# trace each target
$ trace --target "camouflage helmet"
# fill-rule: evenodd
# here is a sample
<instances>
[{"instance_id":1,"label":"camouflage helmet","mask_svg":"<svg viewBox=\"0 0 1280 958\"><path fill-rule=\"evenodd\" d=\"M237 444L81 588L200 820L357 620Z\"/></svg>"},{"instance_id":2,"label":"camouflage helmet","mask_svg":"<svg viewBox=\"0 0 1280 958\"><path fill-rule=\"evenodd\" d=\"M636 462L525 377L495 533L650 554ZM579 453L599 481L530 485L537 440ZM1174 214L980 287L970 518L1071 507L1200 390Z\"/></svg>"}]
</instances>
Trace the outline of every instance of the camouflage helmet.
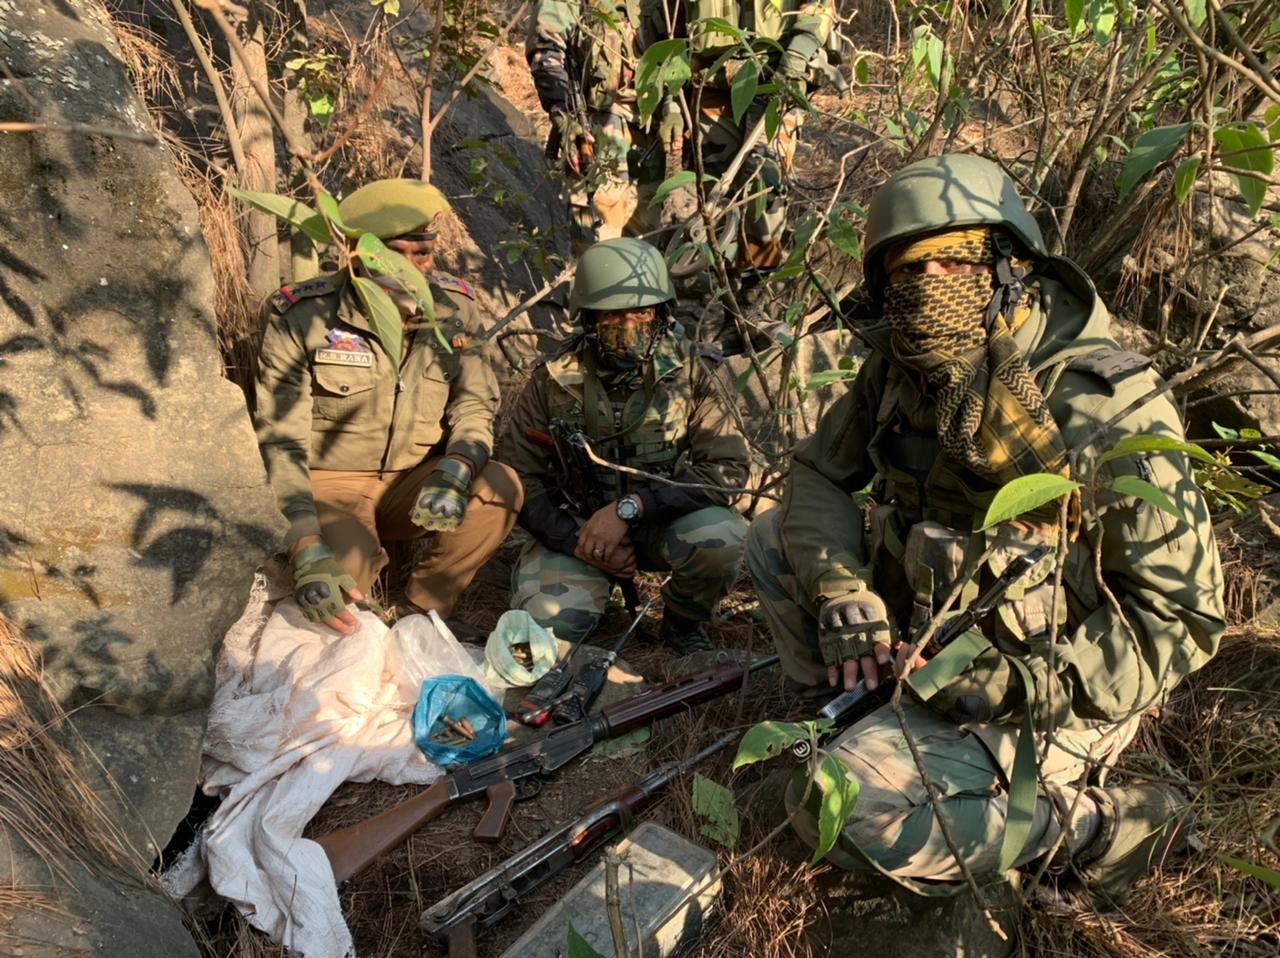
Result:
<instances>
[{"instance_id":1,"label":"camouflage helmet","mask_svg":"<svg viewBox=\"0 0 1280 958\"><path fill-rule=\"evenodd\" d=\"M587 249L578 260L569 298L570 313L575 315L584 310L621 310L668 303L675 299L675 290L661 252L650 244L638 239L623 237L601 241Z\"/></svg>"},{"instance_id":2,"label":"camouflage helmet","mask_svg":"<svg viewBox=\"0 0 1280 958\"><path fill-rule=\"evenodd\" d=\"M437 188L427 183L412 179L384 179L369 183L357 189L340 202L339 212L346 226L365 231L385 240L412 233L423 233L432 236L438 229L439 222L451 210L447 200Z\"/></svg>"},{"instance_id":3,"label":"camouflage helmet","mask_svg":"<svg viewBox=\"0 0 1280 958\"><path fill-rule=\"evenodd\" d=\"M948 154L916 161L890 178L872 199L867 218L864 265L867 287L877 297L888 280L882 267L888 247L911 237L947 229L980 225L1001 225L1039 260L1049 256L1039 226L1028 211L1009 176L995 163L974 155Z\"/></svg>"}]
</instances>

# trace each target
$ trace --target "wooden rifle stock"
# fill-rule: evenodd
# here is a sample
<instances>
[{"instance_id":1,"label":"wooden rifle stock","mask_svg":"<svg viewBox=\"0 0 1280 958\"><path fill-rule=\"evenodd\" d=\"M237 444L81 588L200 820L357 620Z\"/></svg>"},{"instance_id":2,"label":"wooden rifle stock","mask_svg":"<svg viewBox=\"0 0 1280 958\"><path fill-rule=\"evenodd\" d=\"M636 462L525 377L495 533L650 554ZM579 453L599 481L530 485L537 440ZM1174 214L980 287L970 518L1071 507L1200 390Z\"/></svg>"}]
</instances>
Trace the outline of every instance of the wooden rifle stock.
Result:
<instances>
[{"instance_id":1,"label":"wooden rifle stock","mask_svg":"<svg viewBox=\"0 0 1280 958\"><path fill-rule=\"evenodd\" d=\"M418 828L437 817L454 802L445 776L412 798L366 820L315 839L324 851L330 862L337 882L341 883L360 871L382 854L400 845Z\"/></svg>"}]
</instances>

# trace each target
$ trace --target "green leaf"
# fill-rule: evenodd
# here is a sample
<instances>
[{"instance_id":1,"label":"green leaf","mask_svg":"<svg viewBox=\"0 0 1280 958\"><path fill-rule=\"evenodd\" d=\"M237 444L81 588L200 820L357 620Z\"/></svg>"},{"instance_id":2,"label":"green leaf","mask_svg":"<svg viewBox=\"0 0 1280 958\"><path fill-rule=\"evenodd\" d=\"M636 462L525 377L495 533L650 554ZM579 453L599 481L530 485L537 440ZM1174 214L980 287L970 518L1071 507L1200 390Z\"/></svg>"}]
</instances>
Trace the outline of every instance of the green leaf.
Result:
<instances>
[{"instance_id":1,"label":"green leaf","mask_svg":"<svg viewBox=\"0 0 1280 958\"><path fill-rule=\"evenodd\" d=\"M1230 427L1223 426L1215 422L1211 422L1211 425L1217 435L1222 439L1235 440L1240 438L1240 432Z\"/></svg>"},{"instance_id":2,"label":"green leaf","mask_svg":"<svg viewBox=\"0 0 1280 958\"><path fill-rule=\"evenodd\" d=\"M1079 488L1081 484L1060 475L1044 473L1019 477L1009 482L997 492L988 509L982 528L987 528L1037 508Z\"/></svg>"},{"instance_id":3,"label":"green leaf","mask_svg":"<svg viewBox=\"0 0 1280 958\"><path fill-rule=\"evenodd\" d=\"M1122 198L1157 166L1173 154L1191 128L1191 122L1155 128L1140 135L1126 158L1119 182L1119 193Z\"/></svg>"},{"instance_id":4,"label":"green leaf","mask_svg":"<svg viewBox=\"0 0 1280 958\"><path fill-rule=\"evenodd\" d=\"M695 813L706 820L700 825L699 833L728 848L736 846L740 833L740 825L733 794L728 788L700 774L695 774L692 786L692 803Z\"/></svg>"},{"instance_id":5,"label":"green leaf","mask_svg":"<svg viewBox=\"0 0 1280 958\"><path fill-rule=\"evenodd\" d=\"M1080 26L1082 19L1084 7L1084 0L1065 0L1065 13L1069 28L1074 33Z\"/></svg>"},{"instance_id":6,"label":"green leaf","mask_svg":"<svg viewBox=\"0 0 1280 958\"><path fill-rule=\"evenodd\" d=\"M869 65L866 58L859 58L854 65L854 75L857 82L861 84L868 83L870 75Z\"/></svg>"},{"instance_id":7,"label":"green leaf","mask_svg":"<svg viewBox=\"0 0 1280 958\"><path fill-rule=\"evenodd\" d=\"M399 311L385 290L366 277L354 277L353 281L357 293L373 331L377 336L397 372L400 365L403 343L403 326Z\"/></svg>"},{"instance_id":8,"label":"green leaf","mask_svg":"<svg viewBox=\"0 0 1280 958\"><path fill-rule=\"evenodd\" d=\"M657 107L664 93L677 91L690 76L687 43L684 39L665 39L653 43L646 49L639 62L635 79L638 111L643 122L647 122Z\"/></svg>"},{"instance_id":9,"label":"green leaf","mask_svg":"<svg viewBox=\"0 0 1280 958\"><path fill-rule=\"evenodd\" d=\"M1161 509L1177 519L1182 521L1183 517L1165 493L1149 482L1133 475L1121 475L1116 478L1106 487L1122 496L1128 496L1135 497Z\"/></svg>"},{"instance_id":10,"label":"green leaf","mask_svg":"<svg viewBox=\"0 0 1280 958\"><path fill-rule=\"evenodd\" d=\"M1115 0L1090 0L1087 12L1087 18L1094 32L1095 41L1101 46L1105 46L1113 33L1116 20Z\"/></svg>"},{"instance_id":11,"label":"green leaf","mask_svg":"<svg viewBox=\"0 0 1280 958\"><path fill-rule=\"evenodd\" d=\"M819 732L831 727L833 722L823 719L815 722L793 723L769 720L759 723L747 731L740 743L733 765L733 770L772 758L799 741L808 741Z\"/></svg>"},{"instance_id":12,"label":"green leaf","mask_svg":"<svg viewBox=\"0 0 1280 958\"><path fill-rule=\"evenodd\" d=\"M1268 135L1269 139L1274 141L1280 139L1280 104L1272 104L1265 109L1264 114L1264 120L1267 125Z\"/></svg>"},{"instance_id":13,"label":"green leaf","mask_svg":"<svg viewBox=\"0 0 1280 958\"><path fill-rule=\"evenodd\" d=\"M642 749L651 737L650 727L644 726L623 735L601 740L594 745L589 754L592 758L606 758L630 754Z\"/></svg>"},{"instance_id":14,"label":"green leaf","mask_svg":"<svg viewBox=\"0 0 1280 958\"><path fill-rule=\"evenodd\" d=\"M1221 151L1220 161L1227 168L1259 174L1268 178L1274 169L1274 157L1266 135L1252 123L1246 122L1217 130L1214 137ZM1266 197L1267 183L1247 175L1237 175L1233 177L1252 215L1257 215Z\"/></svg>"},{"instance_id":15,"label":"green leaf","mask_svg":"<svg viewBox=\"0 0 1280 958\"><path fill-rule=\"evenodd\" d=\"M230 187L229 192L236 198L258 210L272 215L298 228L316 243L325 244L332 242L332 237L322 218L312 207L290 197Z\"/></svg>"},{"instance_id":16,"label":"green leaf","mask_svg":"<svg viewBox=\"0 0 1280 958\"><path fill-rule=\"evenodd\" d=\"M401 254L389 248L377 237L366 232L360 236L354 252L375 274L394 277L405 291L412 295L427 322L434 322L435 316L433 298L427 278Z\"/></svg>"},{"instance_id":17,"label":"green leaf","mask_svg":"<svg viewBox=\"0 0 1280 958\"><path fill-rule=\"evenodd\" d=\"M651 206L660 205L673 191L695 184L698 175L692 170L681 170L665 180L658 186L650 202ZM716 178L704 172L702 183L714 182Z\"/></svg>"},{"instance_id":18,"label":"green leaf","mask_svg":"<svg viewBox=\"0 0 1280 958\"><path fill-rule=\"evenodd\" d=\"M747 60L742 64L733 80L730 92L732 110L735 123L740 123L743 115L750 106L756 94L758 84L758 66L754 60Z\"/></svg>"},{"instance_id":19,"label":"green leaf","mask_svg":"<svg viewBox=\"0 0 1280 958\"><path fill-rule=\"evenodd\" d=\"M811 864L817 864L833 847L856 804L859 794L859 783L850 776L844 766L832 756L825 755L814 776L814 781L822 796L818 817L819 839Z\"/></svg>"},{"instance_id":20,"label":"green leaf","mask_svg":"<svg viewBox=\"0 0 1280 958\"><path fill-rule=\"evenodd\" d=\"M1201 156L1197 155L1183 160L1176 169L1174 179L1176 201L1180 204L1185 202L1196 179L1202 160Z\"/></svg>"},{"instance_id":21,"label":"green leaf","mask_svg":"<svg viewBox=\"0 0 1280 958\"><path fill-rule=\"evenodd\" d=\"M719 34L726 35L740 43L745 39L745 32L724 18L718 17L706 17L695 20L690 32L690 37L699 38L707 34Z\"/></svg>"},{"instance_id":22,"label":"green leaf","mask_svg":"<svg viewBox=\"0 0 1280 958\"><path fill-rule=\"evenodd\" d=\"M805 383L803 389L809 391L838 382L853 379L857 371L839 368L820 371L812 375Z\"/></svg>"},{"instance_id":23,"label":"green leaf","mask_svg":"<svg viewBox=\"0 0 1280 958\"><path fill-rule=\"evenodd\" d=\"M842 214L848 213L852 216L861 211L851 204L841 203L834 209L828 228L827 235L831 242L841 251L856 261L861 260L861 254L858 230L850 220Z\"/></svg>"},{"instance_id":24,"label":"green leaf","mask_svg":"<svg viewBox=\"0 0 1280 958\"><path fill-rule=\"evenodd\" d=\"M1197 444L1165 436L1137 435L1123 438L1098 458L1099 465L1123 457L1158 452L1176 451L1185 453L1191 457L1207 463L1212 463L1216 461L1211 454Z\"/></svg>"},{"instance_id":25,"label":"green leaf","mask_svg":"<svg viewBox=\"0 0 1280 958\"><path fill-rule=\"evenodd\" d=\"M1272 469L1280 471L1280 457L1268 452L1260 450L1248 450L1248 453L1256 458Z\"/></svg>"},{"instance_id":26,"label":"green leaf","mask_svg":"<svg viewBox=\"0 0 1280 958\"><path fill-rule=\"evenodd\" d=\"M772 97L767 103L765 115L765 128L764 132L766 142L772 142L776 135L781 124L781 109L778 97Z\"/></svg>"},{"instance_id":27,"label":"green leaf","mask_svg":"<svg viewBox=\"0 0 1280 958\"><path fill-rule=\"evenodd\" d=\"M940 88L942 81L942 67L944 50L942 40L935 35L930 35L926 45L926 53L929 69L930 80L935 88Z\"/></svg>"},{"instance_id":28,"label":"green leaf","mask_svg":"<svg viewBox=\"0 0 1280 958\"><path fill-rule=\"evenodd\" d=\"M567 938L567 958L605 958L605 956L595 950L576 930L570 922Z\"/></svg>"},{"instance_id":29,"label":"green leaf","mask_svg":"<svg viewBox=\"0 0 1280 958\"><path fill-rule=\"evenodd\" d=\"M1186 0L1186 6L1189 20L1192 25L1196 27L1200 27L1204 24L1206 17L1206 0Z\"/></svg>"},{"instance_id":30,"label":"green leaf","mask_svg":"<svg viewBox=\"0 0 1280 958\"><path fill-rule=\"evenodd\" d=\"M1274 888L1280 889L1280 872L1236 858L1220 854L1219 858L1226 864L1252 877L1259 879Z\"/></svg>"},{"instance_id":31,"label":"green leaf","mask_svg":"<svg viewBox=\"0 0 1280 958\"><path fill-rule=\"evenodd\" d=\"M337 200L329 194L321 192L318 197L318 205L325 218L345 235L349 237L357 237L362 231L355 229L346 226L341 217Z\"/></svg>"}]
</instances>

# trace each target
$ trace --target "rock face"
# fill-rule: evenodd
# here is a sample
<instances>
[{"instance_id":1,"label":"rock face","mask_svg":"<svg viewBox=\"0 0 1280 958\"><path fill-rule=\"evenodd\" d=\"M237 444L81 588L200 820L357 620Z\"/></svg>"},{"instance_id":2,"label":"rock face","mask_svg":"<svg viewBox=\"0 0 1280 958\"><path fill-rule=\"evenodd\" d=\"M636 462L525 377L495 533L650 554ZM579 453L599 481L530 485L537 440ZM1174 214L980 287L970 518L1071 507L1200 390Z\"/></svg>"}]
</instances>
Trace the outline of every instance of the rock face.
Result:
<instances>
[{"instance_id":1,"label":"rock face","mask_svg":"<svg viewBox=\"0 0 1280 958\"><path fill-rule=\"evenodd\" d=\"M151 133L144 110L129 85L106 17L95 0L0 1L0 53L8 78L0 82L0 116L41 126L35 133L0 133L0 454L6 481L0 488L0 612L21 628L43 658L45 680L73 719L81 765L92 778L98 761L119 786L119 824L146 863L184 815L193 795L216 645L243 605L256 566L274 545L281 527L239 392L220 376L209 259L200 234L194 202L175 176L164 148L136 140ZM77 896L102 915L110 889ZM118 131L135 139L75 129L74 123Z\"/></svg>"}]
</instances>

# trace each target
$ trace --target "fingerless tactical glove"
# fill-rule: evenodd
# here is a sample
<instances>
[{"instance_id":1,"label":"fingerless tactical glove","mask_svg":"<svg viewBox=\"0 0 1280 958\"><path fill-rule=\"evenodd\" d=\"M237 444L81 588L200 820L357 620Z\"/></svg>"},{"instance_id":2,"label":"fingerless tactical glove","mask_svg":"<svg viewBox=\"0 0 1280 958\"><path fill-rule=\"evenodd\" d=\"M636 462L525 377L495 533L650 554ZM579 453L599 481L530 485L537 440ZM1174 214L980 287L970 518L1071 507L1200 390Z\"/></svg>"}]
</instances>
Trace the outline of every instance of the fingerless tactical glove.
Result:
<instances>
[{"instance_id":1,"label":"fingerless tactical glove","mask_svg":"<svg viewBox=\"0 0 1280 958\"><path fill-rule=\"evenodd\" d=\"M322 543L315 543L300 550L292 559L295 582L294 596L307 619L311 621L326 621L339 615L347 606L347 593L357 588L353 578L334 557L330 549Z\"/></svg>"},{"instance_id":2,"label":"fingerless tactical glove","mask_svg":"<svg viewBox=\"0 0 1280 958\"><path fill-rule=\"evenodd\" d=\"M833 597L826 600L819 610L819 646L825 664L837 666L851 659L855 660L872 654L872 647L878 643L890 644L891 639L887 609L882 599L872 591L865 590Z\"/></svg>"},{"instance_id":3,"label":"fingerless tactical glove","mask_svg":"<svg viewBox=\"0 0 1280 958\"><path fill-rule=\"evenodd\" d=\"M471 474L469 467L455 459L445 458L425 479L415 505L410 514L411 522L426 530L449 532L456 530L462 523L468 503Z\"/></svg>"}]
</instances>

